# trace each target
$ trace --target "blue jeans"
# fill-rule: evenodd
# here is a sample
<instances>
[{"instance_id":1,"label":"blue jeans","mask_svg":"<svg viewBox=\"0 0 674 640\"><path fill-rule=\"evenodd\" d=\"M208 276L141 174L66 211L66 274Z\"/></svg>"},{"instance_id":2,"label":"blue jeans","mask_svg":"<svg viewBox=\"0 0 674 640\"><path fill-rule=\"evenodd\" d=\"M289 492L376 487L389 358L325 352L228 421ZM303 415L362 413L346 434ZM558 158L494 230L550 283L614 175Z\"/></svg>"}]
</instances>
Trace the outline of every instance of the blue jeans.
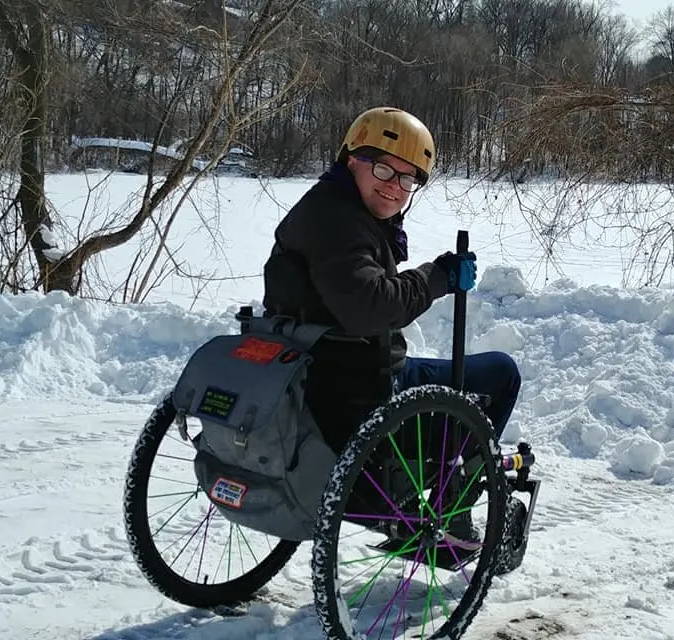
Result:
<instances>
[{"instance_id":1,"label":"blue jeans","mask_svg":"<svg viewBox=\"0 0 674 640\"><path fill-rule=\"evenodd\" d=\"M496 436L500 437L511 414L518 396L521 380L517 365L509 355L501 352L487 352L465 356L464 381L464 390L475 393L490 395L491 403L485 410L493 425ZM396 376L397 391L402 391L412 387L428 384L437 384L451 386L452 372L452 361L441 359L415 358L408 357L404 367Z\"/></svg>"}]
</instances>

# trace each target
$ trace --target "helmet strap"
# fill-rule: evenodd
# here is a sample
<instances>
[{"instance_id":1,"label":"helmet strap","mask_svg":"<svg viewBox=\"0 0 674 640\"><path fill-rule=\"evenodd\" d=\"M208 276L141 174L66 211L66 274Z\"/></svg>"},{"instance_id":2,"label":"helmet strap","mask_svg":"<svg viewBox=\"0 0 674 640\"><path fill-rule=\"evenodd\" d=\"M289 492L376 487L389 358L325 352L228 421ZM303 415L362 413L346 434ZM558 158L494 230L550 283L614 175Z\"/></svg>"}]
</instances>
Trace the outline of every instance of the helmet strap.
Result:
<instances>
[{"instance_id":1,"label":"helmet strap","mask_svg":"<svg viewBox=\"0 0 674 640\"><path fill-rule=\"evenodd\" d=\"M400 212L403 222L405 217L405 216L412 206L413 204L414 197L418 191L418 190L411 194L410 198L407 205L404 210Z\"/></svg>"}]
</instances>

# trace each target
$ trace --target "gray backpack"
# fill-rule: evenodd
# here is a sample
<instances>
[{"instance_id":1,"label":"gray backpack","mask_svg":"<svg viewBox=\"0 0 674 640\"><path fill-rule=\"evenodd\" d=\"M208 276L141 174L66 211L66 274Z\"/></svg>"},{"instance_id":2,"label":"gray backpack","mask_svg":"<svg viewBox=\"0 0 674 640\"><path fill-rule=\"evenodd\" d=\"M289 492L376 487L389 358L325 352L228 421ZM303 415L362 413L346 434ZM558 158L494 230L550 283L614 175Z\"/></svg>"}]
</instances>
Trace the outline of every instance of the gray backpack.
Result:
<instances>
[{"instance_id":1,"label":"gray backpack","mask_svg":"<svg viewBox=\"0 0 674 640\"><path fill-rule=\"evenodd\" d=\"M316 513L325 483L337 457L324 440L304 400L307 368L312 359L308 351L329 327L298 323L288 318L253 318L247 319L248 332L238 335L218 336L200 347L190 358L177 383L173 396L179 419L187 415L199 418L203 428L196 441L195 471L200 486L228 520L288 540L312 539Z\"/></svg>"}]
</instances>

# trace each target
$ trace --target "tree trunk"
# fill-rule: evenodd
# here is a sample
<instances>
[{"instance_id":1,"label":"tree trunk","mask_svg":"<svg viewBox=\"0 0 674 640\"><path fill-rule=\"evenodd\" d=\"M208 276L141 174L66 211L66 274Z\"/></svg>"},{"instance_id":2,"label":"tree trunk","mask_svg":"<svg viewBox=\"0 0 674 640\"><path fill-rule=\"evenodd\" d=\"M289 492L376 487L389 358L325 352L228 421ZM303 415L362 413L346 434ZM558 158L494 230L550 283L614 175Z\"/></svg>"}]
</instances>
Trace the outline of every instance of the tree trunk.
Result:
<instances>
[{"instance_id":1,"label":"tree trunk","mask_svg":"<svg viewBox=\"0 0 674 640\"><path fill-rule=\"evenodd\" d=\"M23 228L37 262L40 276L39 281L45 291L64 290L71 294L76 293L78 284L75 273L59 272L58 265L49 260L44 252L52 247L42 230L52 231L53 226L47 205L45 190L44 160L43 155L46 142L46 123L48 104L48 85L49 55L45 23L38 6L30 3L25 8L26 29L28 34L26 45L22 45L15 31L15 37L10 39L21 67L21 86L27 117L21 139L20 185L17 196L20 205Z\"/></svg>"}]
</instances>

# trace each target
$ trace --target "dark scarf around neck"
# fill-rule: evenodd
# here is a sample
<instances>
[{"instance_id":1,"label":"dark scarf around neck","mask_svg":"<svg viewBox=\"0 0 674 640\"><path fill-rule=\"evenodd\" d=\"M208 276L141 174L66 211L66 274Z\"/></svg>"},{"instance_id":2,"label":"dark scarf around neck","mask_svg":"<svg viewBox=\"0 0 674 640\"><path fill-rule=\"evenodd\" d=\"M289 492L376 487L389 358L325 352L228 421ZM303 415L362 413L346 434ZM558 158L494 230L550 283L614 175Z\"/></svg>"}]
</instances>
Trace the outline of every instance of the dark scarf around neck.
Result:
<instances>
[{"instance_id":1,"label":"dark scarf around neck","mask_svg":"<svg viewBox=\"0 0 674 640\"><path fill-rule=\"evenodd\" d=\"M375 219L384 233L388 244L392 252L396 264L403 262L408 260L408 244L407 235L403 228L403 214L397 213L396 215L385 220ZM321 175L319 181L331 182L338 185L351 195L356 197L360 200L360 194L352 173L345 164L338 162L334 162L330 169Z\"/></svg>"}]
</instances>

